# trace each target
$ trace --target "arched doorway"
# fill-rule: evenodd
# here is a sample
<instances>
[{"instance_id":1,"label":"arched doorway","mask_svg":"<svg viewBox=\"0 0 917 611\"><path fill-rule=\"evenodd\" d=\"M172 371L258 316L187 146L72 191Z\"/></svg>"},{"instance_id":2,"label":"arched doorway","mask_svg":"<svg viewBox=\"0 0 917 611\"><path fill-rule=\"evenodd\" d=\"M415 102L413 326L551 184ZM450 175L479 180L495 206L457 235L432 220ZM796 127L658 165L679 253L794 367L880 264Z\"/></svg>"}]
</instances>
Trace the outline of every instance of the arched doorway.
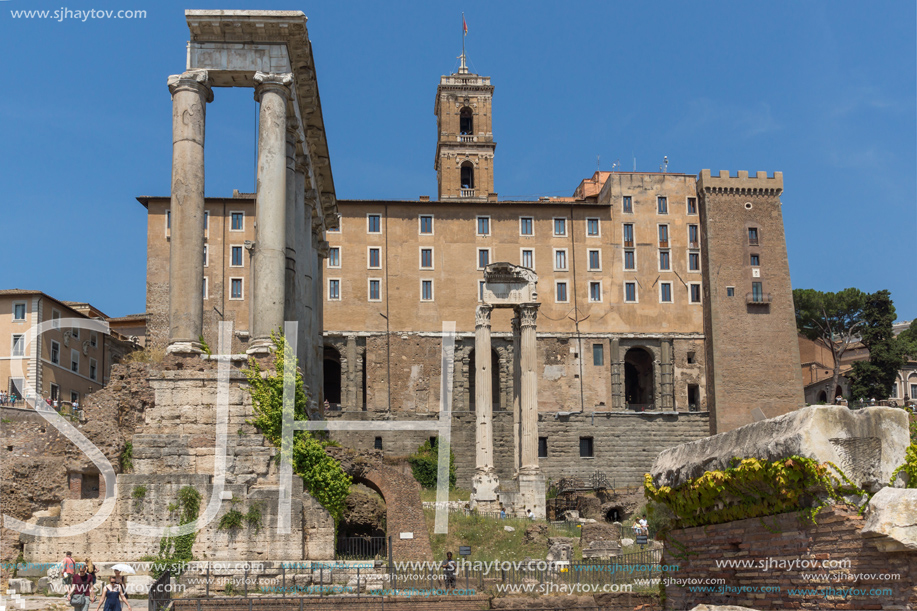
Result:
<instances>
[{"instance_id":1,"label":"arched doorway","mask_svg":"<svg viewBox=\"0 0 917 611\"><path fill-rule=\"evenodd\" d=\"M469 161L464 161L461 166L461 187L464 189L475 189L474 178L474 165Z\"/></svg>"},{"instance_id":2,"label":"arched doorway","mask_svg":"<svg viewBox=\"0 0 917 611\"><path fill-rule=\"evenodd\" d=\"M323 369L323 384L325 400L334 407L339 407L341 403L342 391L342 376L341 357L339 352L335 348L328 346L324 346Z\"/></svg>"},{"instance_id":3,"label":"arched doorway","mask_svg":"<svg viewBox=\"0 0 917 611\"><path fill-rule=\"evenodd\" d=\"M644 411L653 407L655 394L654 382L653 357L645 348L635 347L628 350L624 358L625 380L625 400L628 408Z\"/></svg>"},{"instance_id":4,"label":"arched doorway","mask_svg":"<svg viewBox=\"0 0 917 611\"><path fill-rule=\"evenodd\" d=\"M469 135L473 134L473 112L468 106L461 108L460 115L460 135Z\"/></svg>"},{"instance_id":5,"label":"arched doorway","mask_svg":"<svg viewBox=\"0 0 917 611\"><path fill-rule=\"evenodd\" d=\"M817 399L817 403L822 404L828 403L827 402L827 392L823 390L819 392Z\"/></svg>"},{"instance_id":6,"label":"arched doorway","mask_svg":"<svg viewBox=\"0 0 917 611\"><path fill-rule=\"evenodd\" d=\"M492 409L497 410L503 409L501 405L500 368L500 360L499 355L493 348L491 351L491 361ZM469 391L469 411L475 411L476 387L476 370L475 350L472 349L469 356L468 377L469 381L468 385Z\"/></svg>"}]
</instances>

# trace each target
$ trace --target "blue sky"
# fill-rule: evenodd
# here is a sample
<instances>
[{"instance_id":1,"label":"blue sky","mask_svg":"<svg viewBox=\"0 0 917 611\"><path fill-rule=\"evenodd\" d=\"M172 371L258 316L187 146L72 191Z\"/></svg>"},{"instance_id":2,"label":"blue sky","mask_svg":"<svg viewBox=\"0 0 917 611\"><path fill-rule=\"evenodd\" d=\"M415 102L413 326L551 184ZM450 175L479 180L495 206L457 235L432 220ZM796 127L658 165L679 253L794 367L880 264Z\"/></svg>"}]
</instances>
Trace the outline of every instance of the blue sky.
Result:
<instances>
[{"instance_id":1,"label":"blue sky","mask_svg":"<svg viewBox=\"0 0 917 611\"><path fill-rule=\"evenodd\" d=\"M915 3L791 2L456 2L267 2L243 4L131 0L55 3L44 0L2 0L0 20L5 87L0 102L3 225L0 288L37 288L62 299L90 301L113 316L145 309L145 211L135 196L168 194L171 156L171 103L165 78L184 69L187 35L184 8L301 9L308 15L337 192L340 198L409 198L436 193L434 95L439 76L454 71L461 44L461 10L468 22L467 51L473 70L493 77L496 189L503 198L570 194L581 179L619 159L624 168L656 172L666 154L671 172L782 170L785 177L784 214L793 286L832 290L855 286L866 291L890 289L901 320L917 317L917 68ZM233 189L253 190L255 105L251 90L217 90L207 116L206 187L208 196L229 196ZM63 8L147 10L147 19L13 20L10 10Z\"/></svg>"}]
</instances>

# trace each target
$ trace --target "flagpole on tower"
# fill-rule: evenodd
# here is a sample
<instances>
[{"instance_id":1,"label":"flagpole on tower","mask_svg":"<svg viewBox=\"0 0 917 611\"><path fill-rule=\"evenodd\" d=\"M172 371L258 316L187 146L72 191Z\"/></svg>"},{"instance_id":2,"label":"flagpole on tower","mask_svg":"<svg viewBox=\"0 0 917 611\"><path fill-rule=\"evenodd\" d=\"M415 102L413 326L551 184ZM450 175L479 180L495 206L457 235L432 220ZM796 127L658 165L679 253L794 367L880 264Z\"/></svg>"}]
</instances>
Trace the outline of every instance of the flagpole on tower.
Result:
<instances>
[{"instance_id":1,"label":"flagpole on tower","mask_svg":"<svg viewBox=\"0 0 917 611\"><path fill-rule=\"evenodd\" d=\"M466 63L465 48L465 38L467 35L467 25L463 11L462 16L462 29L463 33L462 42L462 53L460 58L461 60L459 71L460 74L467 74L468 71Z\"/></svg>"}]
</instances>

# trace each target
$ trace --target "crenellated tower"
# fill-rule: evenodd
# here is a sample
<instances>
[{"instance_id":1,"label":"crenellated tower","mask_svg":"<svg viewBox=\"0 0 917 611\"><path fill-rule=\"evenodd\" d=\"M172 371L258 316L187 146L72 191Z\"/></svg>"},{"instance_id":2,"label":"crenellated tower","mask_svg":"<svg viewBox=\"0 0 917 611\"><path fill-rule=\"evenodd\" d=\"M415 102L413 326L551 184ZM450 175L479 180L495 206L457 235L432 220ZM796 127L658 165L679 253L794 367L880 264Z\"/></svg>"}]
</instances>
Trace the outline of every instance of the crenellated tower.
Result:
<instances>
[{"instance_id":1,"label":"crenellated tower","mask_svg":"<svg viewBox=\"0 0 917 611\"><path fill-rule=\"evenodd\" d=\"M494 191L493 161L496 144L493 139L492 124L492 100L494 87L490 83L490 77L469 73L463 51L458 72L442 77L437 89L434 112L437 118L437 144L434 165L437 172L439 200L485 201L490 197L496 198Z\"/></svg>"}]
</instances>

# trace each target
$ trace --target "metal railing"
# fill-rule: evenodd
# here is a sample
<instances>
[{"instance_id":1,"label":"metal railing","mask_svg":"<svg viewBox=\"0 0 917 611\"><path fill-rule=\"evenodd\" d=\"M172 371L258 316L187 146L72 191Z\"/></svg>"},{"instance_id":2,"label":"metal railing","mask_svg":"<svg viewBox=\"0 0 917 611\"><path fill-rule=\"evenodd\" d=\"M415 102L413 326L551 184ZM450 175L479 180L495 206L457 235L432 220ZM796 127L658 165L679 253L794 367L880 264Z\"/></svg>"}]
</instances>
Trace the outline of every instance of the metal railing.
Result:
<instances>
[{"instance_id":1,"label":"metal railing","mask_svg":"<svg viewBox=\"0 0 917 611\"><path fill-rule=\"evenodd\" d=\"M385 558L387 553L387 537L339 537L336 544L335 559L341 559L356 560L380 558Z\"/></svg>"},{"instance_id":2,"label":"metal railing","mask_svg":"<svg viewBox=\"0 0 917 611\"><path fill-rule=\"evenodd\" d=\"M171 596L171 572L167 569L151 586L148 595L148 611L167 611L172 603Z\"/></svg>"}]
</instances>

